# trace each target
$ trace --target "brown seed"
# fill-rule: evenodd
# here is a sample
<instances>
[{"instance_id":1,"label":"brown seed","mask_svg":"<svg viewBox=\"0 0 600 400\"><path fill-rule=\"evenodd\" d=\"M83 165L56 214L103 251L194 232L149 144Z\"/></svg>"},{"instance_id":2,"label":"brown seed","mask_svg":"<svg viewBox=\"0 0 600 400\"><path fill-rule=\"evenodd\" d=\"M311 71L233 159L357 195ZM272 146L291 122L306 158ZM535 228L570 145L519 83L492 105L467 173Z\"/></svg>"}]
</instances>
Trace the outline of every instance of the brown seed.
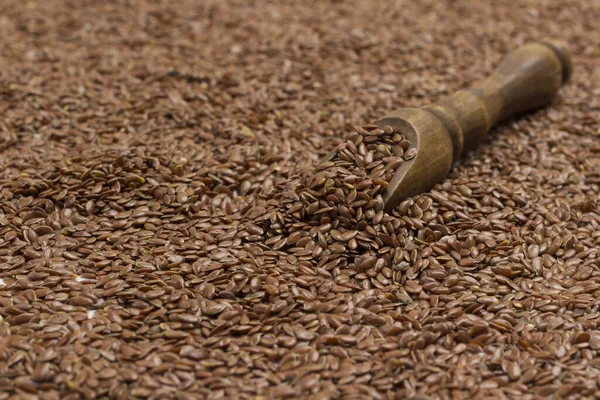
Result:
<instances>
[{"instance_id":1,"label":"brown seed","mask_svg":"<svg viewBox=\"0 0 600 400\"><path fill-rule=\"evenodd\" d=\"M31 376L31 379L36 382L41 382L48 381L52 378L54 374L52 370L52 364L45 362L36 365Z\"/></svg>"},{"instance_id":2,"label":"brown seed","mask_svg":"<svg viewBox=\"0 0 600 400\"><path fill-rule=\"evenodd\" d=\"M204 309L204 313L208 315L216 315L222 312L225 308L225 306L221 304L216 304L214 303L209 305Z\"/></svg>"}]
</instances>

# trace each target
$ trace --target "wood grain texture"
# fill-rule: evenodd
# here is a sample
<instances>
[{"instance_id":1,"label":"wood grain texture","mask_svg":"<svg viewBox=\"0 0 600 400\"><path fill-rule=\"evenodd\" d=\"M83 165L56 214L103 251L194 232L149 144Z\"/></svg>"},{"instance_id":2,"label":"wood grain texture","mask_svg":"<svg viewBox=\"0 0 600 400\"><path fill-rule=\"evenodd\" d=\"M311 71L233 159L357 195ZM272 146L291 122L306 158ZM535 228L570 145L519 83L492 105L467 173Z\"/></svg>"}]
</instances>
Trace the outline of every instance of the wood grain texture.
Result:
<instances>
[{"instance_id":1,"label":"wood grain texture","mask_svg":"<svg viewBox=\"0 0 600 400\"><path fill-rule=\"evenodd\" d=\"M562 85L568 81L572 73L572 63L570 54L564 45L550 41L528 44L508 54L491 75L485 80L466 90L460 90L438 103L419 109L399 109L374 123L381 126L388 125L399 128L417 148L417 156L399 169L388 186L384 197L385 209L389 211L394 208L405 198L427 191L437 183L443 180L449 171L452 161L457 159L465 151L474 147L494 125L504 120L541 107L551 102Z\"/></svg>"}]
</instances>

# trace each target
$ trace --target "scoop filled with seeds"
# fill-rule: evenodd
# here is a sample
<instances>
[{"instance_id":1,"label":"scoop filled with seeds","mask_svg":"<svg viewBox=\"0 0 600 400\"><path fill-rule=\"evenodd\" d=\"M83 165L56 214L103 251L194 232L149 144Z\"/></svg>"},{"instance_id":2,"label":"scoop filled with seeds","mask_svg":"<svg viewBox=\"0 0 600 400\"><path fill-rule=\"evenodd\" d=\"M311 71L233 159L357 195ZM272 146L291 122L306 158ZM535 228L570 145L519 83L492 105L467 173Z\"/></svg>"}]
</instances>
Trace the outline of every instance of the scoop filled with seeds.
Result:
<instances>
[{"instance_id":1,"label":"scoop filled with seeds","mask_svg":"<svg viewBox=\"0 0 600 400\"><path fill-rule=\"evenodd\" d=\"M384 205L382 194L397 169L404 161L412 159L416 153L416 148L409 149L409 143L402 134L390 126L378 127L374 125L368 125L363 127L357 126L347 137L332 153L328 160L319 165L315 174L307 177L304 183L305 188L300 193L301 198L311 201L306 211L308 215L317 215L332 211L334 206L339 206L338 211L344 221L355 216L358 222L366 218L371 219L374 214L382 210ZM365 215L355 215L360 210L366 210ZM324 203L317 200L324 200Z\"/></svg>"},{"instance_id":2,"label":"scoop filled with seeds","mask_svg":"<svg viewBox=\"0 0 600 400\"><path fill-rule=\"evenodd\" d=\"M328 201L339 202L345 189L352 204L360 192L364 195L357 200L370 204L375 211L382 208L389 212L407 197L427 191L447 176L453 162L466 150L474 146L497 123L519 114L532 110L551 102L560 87L570 79L572 68L570 53L564 45L553 42L530 43L509 54L488 79L467 90L460 90L441 102L420 109L408 108L398 110L364 128L359 128L343 143L331 152L310 181L308 195L314 195L313 190L326 195ZM325 212L314 203L309 212Z\"/></svg>"}]
</instances>

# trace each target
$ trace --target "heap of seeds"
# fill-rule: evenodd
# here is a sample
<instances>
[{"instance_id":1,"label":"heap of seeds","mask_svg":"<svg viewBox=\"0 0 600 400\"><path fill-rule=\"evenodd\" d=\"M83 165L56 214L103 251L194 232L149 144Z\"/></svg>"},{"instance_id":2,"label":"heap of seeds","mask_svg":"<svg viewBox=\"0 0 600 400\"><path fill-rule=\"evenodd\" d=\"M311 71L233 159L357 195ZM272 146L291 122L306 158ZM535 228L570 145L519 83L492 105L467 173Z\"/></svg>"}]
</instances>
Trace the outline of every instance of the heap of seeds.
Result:
<instances>
[{"instance_id":1,"label":"heap of seeds","mask_svg":"<svg viewBox=\"0 0 600 400\"><path fill-rule=\"evenodd\" d=\"M430 1L385 4L361 1L303 2L184 0L175 5L133 1L64 5L51 2L7 0L0 19L0 34L5 39L0 54L0 301L0 400L106 398L207 399L239 398L392 399L502 398L527 400L551 395L564 398L600 397L600 244L598 110L598 7L573 0L552 1L545 5ZM430 192L407 200L389 214L382 211L380 199L393 172L412 156L410 144L398 131L370 126L345 129L350 121L371 121L400 106L419 106L484 75L514 43L542 36L566 38L576 51L578 69L554 106L501 128ZM319 163L333 148L337 156Z\"/></svg>"},{"instance_id":2,"label":"heap of seeds","mask_svg":"<svg viewBox=\"0 0 600 400\"><path fill-rule=\"evenodd\" d=\"M394 234L402 224L383 212L382 192L401 163L414 157L414 152L405 152L409 147L409 142L398 132L387 126L382 129L375 126L357 127L336 147L327 161L319 164L315 171L311 171L291 181L287 186L296 187L295 191L283 190L275 195L280 208L264 215L262 219L267 228L265 245L270 246L275 250L281 249L305 259L335 281L341 279L348 284L366 289L386 286L399 280L400 274L392 272L392 265L400 261L402 253L395 250L404 242L404 236Z\"/></svg>"}]
</instances>

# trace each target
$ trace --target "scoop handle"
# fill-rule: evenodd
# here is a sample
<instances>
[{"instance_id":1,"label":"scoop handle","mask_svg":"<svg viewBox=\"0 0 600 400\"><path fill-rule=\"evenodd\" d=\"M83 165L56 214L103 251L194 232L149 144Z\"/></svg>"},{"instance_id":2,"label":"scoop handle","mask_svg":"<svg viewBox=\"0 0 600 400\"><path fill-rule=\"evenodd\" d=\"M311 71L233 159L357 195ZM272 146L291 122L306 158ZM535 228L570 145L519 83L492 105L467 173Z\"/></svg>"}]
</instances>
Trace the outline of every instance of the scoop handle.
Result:
<instances>
[{"instance_id":1,"label":"scoop handle","mask_svg":"<svg viewBox=\"0 0 600 400\"><path fill-rule=\"evenodd\" d=\"M488 78L469 89L459 91L438 103L424 108L441 120L452 137L454 161L458 158L464 150L472 148L496 123L520 114L540 107L552 101L560 87L570 79L572 71L571 55L566 47L560 43L547 41L527 44L508 54Z\"/></svg>"}]
</instances>

